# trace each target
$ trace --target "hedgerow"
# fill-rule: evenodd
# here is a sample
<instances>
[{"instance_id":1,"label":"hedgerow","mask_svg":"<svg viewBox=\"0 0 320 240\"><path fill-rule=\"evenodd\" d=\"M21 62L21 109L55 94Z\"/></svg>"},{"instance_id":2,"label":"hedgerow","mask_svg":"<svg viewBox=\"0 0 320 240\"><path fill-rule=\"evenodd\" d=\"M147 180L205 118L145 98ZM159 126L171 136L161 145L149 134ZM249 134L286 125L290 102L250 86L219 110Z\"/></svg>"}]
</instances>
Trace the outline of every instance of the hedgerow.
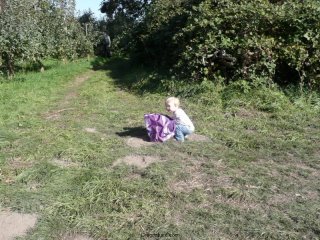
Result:
<instances>
[{"instance_id":1,"label":"hedgerow","mask_svg":"<svg viewBox=\"0 0 320 240\"><path fill-rule=\"evenodd\" d=\"M191 81L199 81L208 80L229 83L235 81L244 81L253 86L279 84L292 84L303 87L318 88L320 83L320 2L315 0L308 0L304 1L294 0L287 1L247 0L195 0L191 1L181 0L172 1L164 0L156 0L151 2L146 11L146 15L143 21L131 31L131 44L134 42L134 49L131 53L148 63L158 66L170 68L177 77Z\"/></svg>"}]
</instances>

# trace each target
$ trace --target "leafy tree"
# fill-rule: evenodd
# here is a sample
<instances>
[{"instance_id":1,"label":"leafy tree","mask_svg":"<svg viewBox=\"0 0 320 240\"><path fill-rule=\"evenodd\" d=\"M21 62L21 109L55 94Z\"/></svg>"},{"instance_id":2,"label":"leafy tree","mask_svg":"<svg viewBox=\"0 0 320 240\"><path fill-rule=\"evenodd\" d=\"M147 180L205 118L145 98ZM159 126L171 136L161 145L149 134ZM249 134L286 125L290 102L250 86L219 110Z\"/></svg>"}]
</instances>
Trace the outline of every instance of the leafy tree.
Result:
<instances>
[{"instance_id":1,"label":"leafy tree","mask_svg":"<svg viewBox=\"0 0 320 240\"><path fill-rule=\"evenodd\" d=\"M9 75L14 74L14 64L18 59L27 60L36 60L39 56L39 51L42 37L40 25L36 16L36 10L34 6L30 1L24 0L10 0L5 3L4 8L0 16L0 61L1 59L0 65L4 64Z\"/></svg>"},{"instance_id":2,"label":"leafy tree","mask_svg":"<svg viewBox=\"0 0 320 240\"><path fill-rule=\"evenodd\" d=\"M149 0L108 0L102 2L101 8L101 12L106 14L107 18L106 23L106 27L105 31L107 31L113 40L113 48L117 48L121 51L128 52L132 48L132 44L133 34L134 29L142 22L145 15L145 12L150 2Z\"/></svg>"},{"instance_id":3,"label":"leafy tree","mask_svg":"<svg viewBox=\"0 0 320 240\"><path fill-rule=\"evenodd\" d=\"M86 37L84 32L78 20L74 17L75 5L74 0L56 0L51 2L45 1L47 5L43 5L42 17L41 22L42 24L43 34L45 38L43 42L43 47L47 49L45 52L46 56L50 56L61 59L73 59L79 56L84 56L89 53L92 53L93 49Z\"/></svg>"},{"instance_id":4,"label":"leafy tree","mask_svg":"<svg viewBox=\"0 0 320 240\"><path fill-rule=\"evenodd\" d=\"M93 52L93 42L94 36L87 37L80 23L74 16L75 0L39 0L35 1L21 0L15 0L5 1L1 0L2 11L0 15L0 65L1 69L7 71L8 75L13 75L15 66L18 61L29 61L39 63L44 57L55 57L61 59L73 59L80 56L84 56Z\"/></svg>"},{"instance_id":5,"label":"leafy tree","mask_svg":"<svg viewBox=\"0 0 320 240\"><path fill-rule=\"evenodd\" d=\"M108 0L102 2L101 11L102 13L106 13L108 18L109 19L113 20L119 16L125 16L128 20L135 21L141 19L144 15L146 5L151 1L145 0Z\"/></svg>"},{"instance_id":6,"label":"leafy tree","mask_svg":"<svg viewBox=\"0 0 320 240\"><path fill-rule=\"evenodd\" d=\"M84 35L85 33L85 37L84 41L88 44L86 45L93 47L95 53L98 54L100 50L98 50L99 46L98 46L101 42L103 38L103 31L104 21L101 21L103 20L97 21L94 17L94 13L89 10L90 11L85 11L82 15L78 17L78 21L82 27Z\"/></svg>"},{"instance_id":7,"label":"leafy tree","mask_svg":"<svg viewBox=\"0 0 320 240\"><path fill-rule=\"evenodd\" d=\"M133 38L134 40L135 54L137 55L146 62L151 62L155 65L172 66L176 61L181 49L184 45L184 43L173 38L177 34L178 34L185 25L188 17L186 10L197 5L197 1L191 0L192 1L182 0L155 0L150 5L146 11L146 15L144 20L135 30Z\"/></svg>"}]
</instances>

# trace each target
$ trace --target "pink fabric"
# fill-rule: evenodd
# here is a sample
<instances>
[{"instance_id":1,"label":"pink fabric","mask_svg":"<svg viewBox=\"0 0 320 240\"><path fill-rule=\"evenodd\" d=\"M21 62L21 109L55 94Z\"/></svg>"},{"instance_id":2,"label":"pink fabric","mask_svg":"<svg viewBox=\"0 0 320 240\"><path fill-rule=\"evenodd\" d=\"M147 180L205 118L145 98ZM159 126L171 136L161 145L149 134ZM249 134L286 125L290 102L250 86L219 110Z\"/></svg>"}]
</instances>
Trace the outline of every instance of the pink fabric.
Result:
<instances>
[{"instance_id":1,"label":"pink fabric","mask_svg":"<svg viewBox=\"0 0 320 240\"><path fill-rule=\"evenodd\" d=\"M144 119L148 135L150 139L150 141L155 142L163 142L169 139L174 136L175 130L175 121L172 119L164 115L151 113L153 114L146 114L144 115Z\"/></svg>"}]
</instances>

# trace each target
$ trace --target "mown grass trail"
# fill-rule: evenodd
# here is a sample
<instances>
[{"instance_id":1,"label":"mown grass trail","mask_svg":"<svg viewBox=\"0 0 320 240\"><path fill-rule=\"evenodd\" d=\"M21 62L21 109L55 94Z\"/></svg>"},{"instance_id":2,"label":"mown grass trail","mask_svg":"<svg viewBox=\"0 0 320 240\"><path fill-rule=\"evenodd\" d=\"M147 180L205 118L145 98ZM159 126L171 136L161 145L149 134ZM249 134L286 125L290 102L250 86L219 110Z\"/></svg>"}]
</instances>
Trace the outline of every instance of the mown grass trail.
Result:
<instances>
[{"instance_id":1,"label":"mown grass trail","mask_svg":"<svg viewBox=\"0 0 320 240\"><path fill-rule=\"evenodd\" d=\"M93 239L317 239L320 233L319 204L319 157L320 128L317 111L294 111L293 107L287 111L269 113L241 107L227 108L222 105L206 105L198 98L182 99L185 108L195 122L197 133L207 137L204 141L189 141L182 144L171 141L161 144L150 144L145 142L143 115L149 112L164 112L163 102L165 95L153 93L135 94L128 90L131 81L143 77L143 72L135 71L128 61L119 59L107 62L97 59L91 62L83 61L53 67L45 72L26 75L23 81L1 84L0 179L0 208L17 212L38 214L37 226L21 239L74 239L78 235Z\"/></svg>"}]
</instances>

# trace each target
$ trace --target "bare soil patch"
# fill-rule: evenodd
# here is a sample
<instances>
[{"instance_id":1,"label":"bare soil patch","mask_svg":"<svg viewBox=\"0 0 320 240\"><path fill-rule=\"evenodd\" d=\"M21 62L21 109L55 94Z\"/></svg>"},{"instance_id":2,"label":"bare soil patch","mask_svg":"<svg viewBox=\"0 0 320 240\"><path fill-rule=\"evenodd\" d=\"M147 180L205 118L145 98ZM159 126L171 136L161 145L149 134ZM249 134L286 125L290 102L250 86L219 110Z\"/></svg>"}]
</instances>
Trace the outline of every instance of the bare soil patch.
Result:
<instances>
[{"instance_id":1,"label":"bare soil patch","mask_svg":"<svg viewBox=\"0 0 320 240\"><path fill-rule=\"evenodd\" d=\"M79 167L79 164L71 161L72 160L66 159L62 159L54 158L53 160L52 158L52 163L57 166L64 168L75 167Z\"/></svg>"},{"instance_id":2,"label":"bare soil patch","mask_svg":"<svg viewBox=\"0 0 320 240\"><path fill-rule=\"evenodd\" d=\"M93 72L94 71L90 71L82 75L81 75L75 78L75 79L68 88L70 88L69 89L64 97L59 103L59 109L53 110L45 114L44 118L48 120L58 120L63 112L72 110L75 108L72 108L68 107L73 99L77 97L77 92L79 88L85 81L89 79Z\"/></svg>"},{"instance_id":3,"label":"bare soil patch","mask_svg":"<svg viewBox=\"0 0 320 240\"><path fill-rule=\"evenodd\" d=\"M252 109L239 108L234 114L235 116L243 118L255 118L263 116L265 116L268 114L263 112L262 112Z\"/></svg>"},{"instance_id":4,"label":"bare soil patch","mask_svg":"<svg viewBox=\"0 0 320 240\"><path fill-rule=\"evenodd\" d=\"M86 128L83 130L89 133L98 133L96 129L97 128Z\"/></svg>"},{"instance_id":5,"label":"bare soil patch","mask_svg":"<svg viewBox=\"0 0 320 240\"><path fill-rule=\"evenodd\" d=\"M210 182L206 174L201 171L201 164L199 163L195 163L191 165L185 167L185 173L189 173L189 177L187 179L175 181L169 183L169 190L170 188L173 192L177 192L179 193L184 192L188 193L195 189L199 189L210 190Z\"/></svg>"},{"instance_id":6,"label":"bare soil patch","mask_svg":"<svg viewBox=\"0 0 320 240\"><path fill-rule=\"evenodd\" d=\"M126 144L131 147L134 148L139 148L147 146L150 146L154 144L154 142L146 141L148 140L141 138L131 137L127 139Z\"/></svg>"},{"instance_id":7,"label":"bare soil patch","mask_svg":"<svg viewBox=\"0 0 320 240\"><path fill-rule=\"evenodd\" d=\"M288 194L274 194L268 201L268 205L272 206L276 206L284 204L287 204L291 202L295 201L295 200L294 196L292 196Z\"/></svg>"},{"instance_id":8,"label":"bare soil patch","mask_svg":"<svg viewBox=\"0 0 320 240\"><path fill-rule=\"evenodd\" d=\"M186 193L190 192L195 189L201 189L205 188L206 184L204 180L202 175L198 173L194 174L193 175L190 179L171 183L169 186L174 192L178 192L178 193L182 192L186 192Z\"/></svg>"},{"instance_id":9,"label":"bare soil patch","mask_svg":"<svg viewBox=\"0 0 320 240\"><path fill-rule=\"evenodd\" d=\"M58 120L63 112L75 109L73 108L63 108L65 109L61 109L53 111L47 114L46 114L45 118L48 120Z\"/></svg>"},{"instance_id":10,"label":"bare soil patch","mask_svg":"<svg viewBox=\"0 0 320 240\"><path fill-rule=\"evenodd\" d=\"M211 139L203 135L193 133L192 135L191 133L190 137L189 135L187 139L190 141L199 142L209 142L210 140Z\"/></svg>"},{"instance_id":11,"label":"bare soil patch","mask_svg":"<svg viewBox=\"0 0 320 240\"><path fill-rule=\"evenodd\" d=\"M27 189L32 192L33 192L38 190L41 186L41 184L36 182L30 182L29 184L28 182Z\"/></svg>"},{"instance_id":12,"label":"bare soil patch","mask_svg":"<svg viewBox=\"0 0 320 240\"><path fill-rule=\"evenodd\" d=\"M135 155L131 155L117 160L113 163L113 167L122 163L129 165L135 166L139 168L145 168L151 164L152 163L160 161L161 160L157 157L153 156L143 156Z\"/></svg>"},{"instance_id":13,"label":"bare soil patch","mask_svg":"<svg viewBox=\"0 0 320 240\"><path fill-rule=\"evenodd\" d=\"M148 141L148 139L142 138L131 137L127 139L126 144L131 147L134 148L139 148L153 145L157 143ZM188 138L189 141L198 142L208 142L211 140L207 137L202 135L196 134L191 134Z\"/></svg>"},{"instance_id":14,"label":"bare soil patch","mask_svg":"<svg viewBox=\"0 0 320 240\"><path fill-rule=\"evenodd\" d=\"M311 173L309 174L313 177L312 178L316 177L319 178L320 174L320 169L313 168L309 166L302 163L297 163L293 165L290 165L294 167L295 167L301 170L303 170L309 172Z\"/></svg>"},{"instance_id":15,"label":"bare soil patch","mask_svg":"<svg viewBox=\"0 0 320 240\"><path fill-rule=\"evenodd\" d=\"M88 80L93 72L92 70L82 75L81 75L75 78L75 80L74 80L69 88L70 89L65 96L62 102L60 103L63 105L68 105L73 98L77 97L77 91L80 86L87 80Z\"/></svg>"},{"instance_id":16,"label":"bare soil patch","mask_svg":"<svg viewBox=\"0 0 320 240\"><path fill-rule=\"evenodd\" d=\"M24 235L31 229L34 227L37 221L37 216L34 214L26 214L16 213L8 211L0 211L0 239L3 240L12 240L17 237L20 237Z\"/></svg>"},{"instance_id":17,"label":"bare soil patch","mask_svg":"<svg viewBox=\"0 0 320 240\"><path fill-rule=\"evenodd\" d=\"M22 169L31 167L34 164L31 162L25 161L20 157L16 157L9 160L9 162L10 167L11 167L15 169Z\"/></svg>"},{"instance_id":18,"label":"bare soil patch","mask_svg":"<svg viewBox=\"0 0 320 240\"><path fill-rule=\"evenodd\" d=\"M128 181L132 181L141 179L141 175L136 173L133 173L131 174L124 178L124 179Z\"/></svg>"},{"instance_id":19,"label":"bare soil patch","mask_svg":"<svg viewBox=\"0 0 320 240\"><path fill-rule=\"evenodd\" d=\"M226 175L222 175L217 177L214 179L214 184L212 184L216 187L227 188L232 188L233 186L233 182L231 177Z\"/></svg>"}]
</instances>

